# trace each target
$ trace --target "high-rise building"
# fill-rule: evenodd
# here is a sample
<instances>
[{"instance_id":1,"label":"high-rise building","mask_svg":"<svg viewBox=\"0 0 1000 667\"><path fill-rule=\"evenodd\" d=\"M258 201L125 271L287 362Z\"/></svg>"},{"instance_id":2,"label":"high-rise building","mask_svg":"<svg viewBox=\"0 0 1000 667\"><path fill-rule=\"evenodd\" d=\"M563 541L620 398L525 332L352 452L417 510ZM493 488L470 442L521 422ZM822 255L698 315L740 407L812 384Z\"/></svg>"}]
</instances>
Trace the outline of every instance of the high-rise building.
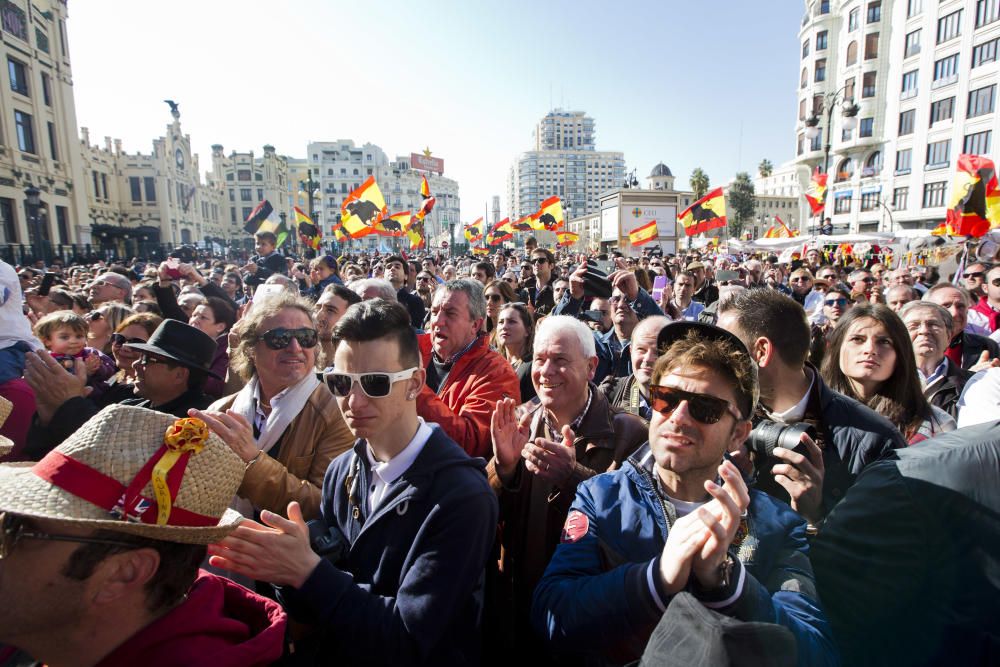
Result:
<instances>
[{"instance_id":1,"label":"high-rise building","mask_svg":"<svg viewBox=\"0 0 1000 667\"><path fill-rule=\"evenodd\" d=\"M624 153L595 150L595 121L583 112L555 109L540 120L534 131L534 149L520 154L510 169L507 187L507 212L513 219L535 212L542 201L551 196L560 196L566 220L599 211L600 194L622 186L625 170Z\"/></svg>"},{"instance_id":2,"label":"high-rise building","mask_svg":"<svg viewBox=\"0 0 1000 667\"><path fill-rule=\"evenodd\" d=\"M992 135L997 128L996 99L1000 37L1000 0L808 0L800 31L801 61L797 159L801 187L807 189L810 170L827 162L825 147L829 144L829 175L826 215L832 218L835 231L889 231L893 228L929 229L943 221L959 153L993 156Z\"/></svg>"}]
</instances>

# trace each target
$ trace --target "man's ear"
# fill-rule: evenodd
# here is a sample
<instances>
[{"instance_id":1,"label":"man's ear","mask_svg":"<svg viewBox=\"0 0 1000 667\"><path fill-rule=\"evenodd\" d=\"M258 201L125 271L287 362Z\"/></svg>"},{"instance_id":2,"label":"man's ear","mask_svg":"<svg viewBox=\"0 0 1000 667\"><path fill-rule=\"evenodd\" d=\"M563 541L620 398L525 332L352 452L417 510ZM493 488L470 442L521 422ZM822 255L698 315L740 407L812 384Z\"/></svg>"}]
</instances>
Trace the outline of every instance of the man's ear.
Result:
<instances>
[{"instance_id":1,"label":"man's ear","mask_svg":"<svg viewBox=\"0 0 1000 667\"><path fill-rule=\"evenodd\" d=\"M752 360L761 368L766 367L770 362L775 352L773 344L768 338L761 336L754 340L750 350Z\"/></svg>"},{"instance_id":2,"label":"man's ear","mask_svg":"<svg viewBox=\"0 0 1000 667\"><path fill-rule=\"evenodd\" d=\"M752 425L750 420L741 420L734 425L731 435L730 441L727 445L727 449L730 453L738 451L740 447L747 439L752 429Z\"/></svg>"},{"instance_id":3,"label":"man's ear","mask_svg":"<svg viewBox=\"0 0 1000 667\"><path fill-rule=\"evenodd\" d=\"M97 605L111 605L139 594L145 598L145 586L155 576L160 564L160 554L153 548L140 548L110 555L98 564L88 581L90 588L90 599Z\"/></svg>"},{"instance_id":4,"label":"man's ear","mask_svg":"<svg viewBox=\"0 0 1000 667\"><path fill-rule=\"evenodd\" d=\"M588 358L588 381L593 381L596 373L596 369L599 364L599 358L596 356Z\"/></svg>"}]
</instances>

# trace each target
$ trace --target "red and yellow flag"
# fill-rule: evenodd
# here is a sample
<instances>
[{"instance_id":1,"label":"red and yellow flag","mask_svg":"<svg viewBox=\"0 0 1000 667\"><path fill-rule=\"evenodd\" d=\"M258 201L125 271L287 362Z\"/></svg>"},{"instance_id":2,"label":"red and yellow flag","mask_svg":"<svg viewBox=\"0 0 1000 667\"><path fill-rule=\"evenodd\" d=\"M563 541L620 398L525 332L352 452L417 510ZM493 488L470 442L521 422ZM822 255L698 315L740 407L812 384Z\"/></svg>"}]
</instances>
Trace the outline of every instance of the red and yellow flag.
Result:
<instances>
[{"instance_id":1,"label":"red and yellow flag","mask_svg":"<svg viewBox=\"0 0 1000 667\"><path fill-rule=\"evenodd\" d=\"M763 238L790 238L798 236L798 232L792 230L781 220L779 216L775 215L776 224L770 227L765 234Z\"/></svg>"},{"instance_id":2,"label":"red and yellow flag","mask_svg":"<svg viewBox=\"0 0 1000 667\"><path fill-rule=\"evenodd\" d=\"M542 202L539 211L530 216L541 224L543 230L554 231L563 227L564 223L563 211L561 201L559 197L555 196L549 198Z\"/></svg>"},{"instance_id":3,"label":"red and yellow flag","mask_svg":"<svg viewBox=\"0 0 1000 667\"><path fill-rule=\"evenodd\" d=\"M293 209L295 221L299 236L303 243L315 250L319 250L322 244L322 235L320 230L306 214L298 207L294 205Z\"/></svg>"},{"instance_id":4,"label":"red and yellow flag","mask_svg":"<svg viewBox=\"0 0 1000 667\"><path fill-rule=\"evenodd\" d=\"M810 206L813 215L822 214L825 207L825 201L828 175L824 173L820 174L818 166L812 175L811 180L810 191L804 195Z\"/></svg>"},{"instance_id":5,"label":"red and yellow flag","mask_svg":"<svg viewBox=\"0 0 1000 667\"><path fill-rule=\"evenodd\" d=\"M476 256L488 255L490 251L484 247L473 247L472 250L473 254L478 255Z\"/></svg>"},{"instance_id":6,"label":"red and yellow flag","mask_svg":"<svg viewBox=\"0 0 1000 667\"><path fill-rule=\"evenodd\" d=\"M992 160L982 156L961 154L958 158L952 197L946 213L946 231L938 231L941 227L935 229L934 233L978 238L1000 225L1000 191L995 166Z\"/></svg>"},{"instance_id":7,"label":"red and yellow flag","mask_svg":"<svg viewBox=\"0 0 1000 667\"><path fill-rule=\"evenodd\" d=\"M360 238L373 232L375 224L383 219L387 213L387 207L383 196L373 176L369 176L361 186L349 194L342 204L341 223L344 230L351 238Z\"/></svg>"},{"instance_id":8,"label":"red and yellow flag","mask_svg":"<svg viewBox=\"0 0 1000 667\"><path fill-rule=\"evenodd\" d=\"M410 226L412 217L410 210L390 215L378 222L373 227L376 233L382 236L399 237L404 235L406 229Z\"/></svg>"},{"instance_id":9,"label":"red and yellow flag","mask_svg":"<svg viewBox=\"0 0 1000 667\"><path fill-rule=\"evenodd\" d=\"M406 230L406 234L410 241L410 250L416 250L426 247L425 232L423 220L415 219Z\"/></svg>"},{"instance_id":10,"label":"red and yellow flag","mask_svg":"<svg viewBox=\"0 0 1000 667\"><path fill-rule=\"evenodd\" d=\"M422 182L420 188L420 192L421 196L425 199L431 196L429 185L425 174L422 178Z\"/></svg>"},{"instance_id":11,"label":"red and yellow flag","mask_svg":"<svg viewBox=\"0 0 1000 667\"><path fill-rule=\"evenodd\" d=\"M510 220L509 217L498 222L490 231L486 237L486 241L487 245L494 246L513 238Z\"/></svg>"},{"instance_id":12,"label":"red and yellow flag","mask_svg":"<svg viewBox=\"0 0 1000 667\"><path fill-rule=\"evenodd\" d=\"M720 187L711 191L695 202L678 216L678 221L683 225L687 237L703 233L713 229L725 227L727 223L724 192Z\"/></svg>"},{"instance_id":13,"label":"red and yellow flag","mask_svg":"<svg viewBox=\"0 0 1000 667\"><path fill-rule=\"evenodd\" d=\"M483 239L483 218L481 217L472 223L465 225L464 232L465 237L470 244L470 245L480 241Z\"/></svg>"},{"instance_id":14,"label":"red and yellow flag","mask_svg":"<svg viewBox=\"0 0 1000 667\"><path fill-rule=\"evenodd\" d=\"M633 230L629 234L629 241L632 246L639 246L649 242L657 238L658 234L657 222L654 220L646 224Z\"/></svg>"},{"instance_id":15,"label":"red and yellow flag","mask_svg":"<svg viewBox=\"0 0 1000 667\"><path fill-rule=\"evenodd\" d=\"M558 231L556 233L558 240L557 246L567 246L575 244L579 238L579 234L567 231Z\"/></svg>"}]
</instances>

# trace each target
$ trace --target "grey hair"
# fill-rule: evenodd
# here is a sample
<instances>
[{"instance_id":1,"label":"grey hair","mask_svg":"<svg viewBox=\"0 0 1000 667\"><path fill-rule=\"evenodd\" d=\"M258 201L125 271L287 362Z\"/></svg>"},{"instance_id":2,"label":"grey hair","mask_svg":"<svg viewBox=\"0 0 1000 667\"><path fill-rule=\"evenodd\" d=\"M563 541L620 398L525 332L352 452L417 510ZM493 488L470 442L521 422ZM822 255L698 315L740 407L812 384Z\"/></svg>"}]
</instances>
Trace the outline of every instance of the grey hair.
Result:
<instances>
[{"instance_id":1,"label":"grey hair","mask_svg":"<svg viewBox=\"0 0 1000 667\"><path fill-rule=\"evenodd\" d=\"M349 284L350 289L363 299L365 299L365 292L371 288L376 290L376 294L374 298L380 298L392 302L397 302L397 293L389 281L383 279L371 278L366 278L354 281Z\"/></svg>"},{"instance_id":2,"label":"grey hair","mask_svg":"<svg viewBox=\"0 0 1000 667\"><path fill-rule=\"evenodd\" d=\"M575 335L579 342L585 358L597 357L594 331L581 321L573 317L564 315L551 315L542 319L536 328L534 346L538 347L540 341L556 333L563 331L570 331Z\"/></svg>"},{"instance_id":3,"label":"grey hair","mask_svg":"<svg viewBox=\"0 0 1000 667\"><path fill-rule=\"evenodd\" d=\"M920 300L908 302L897 313L900 319L904 321L907 315L911 312L918 310L931 310L942 319L946 330L950 332L954 325L954 321L950 312L941 305L927 301Z\"/></svg>"},{"instance_id":4,"label":"grey hair","mask_svg":"<svg viewBox=\"0 0 1000 667\"><path fill-rule=\"evenodd\" d=\"M469 315L472 320L482 319L486 317L486 302L484 292L484 287L478 280L467 278L461 278L449 281L438 286L432 303L437 301L439 296L448 293L461 292L466 294L468 303Z\"/></svg>"},{"instance_id":5,"label":"grey hair","mask_svg":"<svg viewBox=\"0 0 1000 667\"><path fill-rule=\"evenodd\" d=\"M925 301L931 301L931 296L935 293L947 289L953 289L959 292L966 306L970 308L973 303L972 297L967 289L961 286L944 282L946 283L939 283L932 286L926 291L922 298Z\"/></svg>"}]
</instances>

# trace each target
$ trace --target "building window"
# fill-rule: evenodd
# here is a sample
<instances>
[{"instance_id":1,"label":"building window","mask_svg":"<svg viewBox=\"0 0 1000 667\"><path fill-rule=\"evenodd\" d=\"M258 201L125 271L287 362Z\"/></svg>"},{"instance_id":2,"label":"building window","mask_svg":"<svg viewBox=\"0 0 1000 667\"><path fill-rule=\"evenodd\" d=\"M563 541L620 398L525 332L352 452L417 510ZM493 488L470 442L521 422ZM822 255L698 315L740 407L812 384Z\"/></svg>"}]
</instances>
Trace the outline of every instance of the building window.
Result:
<instances>
[{"instance_id":1,"label":"building window","mask_svg":"<svg viewBox=\"0 0 1000 667\"><path fill-rule=\"evenodd\" d=\"M802 47L802 58L805 59L809 55L810 51L810 43L808 39L803 42Z\"/></svg>"},{"instance_id":2,"label":"building window","mask_svg":"<svg viewBox=\"0 0 1000 667\"><path fill-rule=\"evenodd\" d=\"M27 68L25 64L12 58L8 58L8 66L11 90L25 96L29 95Z\"/></svg>"},{"instance_id":3,"label":"building window","mask_svg":"<svg viewBox=\"0 0 1000 667\"><path fill-rule=\"evenodd\" d=\"M874 191L872 192L862 192L860 203L860 212L866 212L876 210L880 202L880 191Z\"/></svg>"},{"instance_id":4,"label":"building window","mask_svg":"<svg viewBox=\"0 0 1000 667\"><path fill-rule=\"evenodd\" d=\"M918 70L913 70L903 74L901 86L901 98L905 99L917 95Z\"/></svg>"},{"instance_id":5,"label":"building window","mask_svg":"<svg viewBox=\"0 0 1000 667\"><path fill-rule=\"evenodd\" d=\"M849 32L857 30L859 26L859 8L855 8L850 11L849 16L849 26L848 28Z\"/></svg>"},{"instance_id":6,"label":"building window","mask_svg":"<svg viewBox=\"0 0 1000 667\"><path fill-rule=\"evenodd\" d=\"M851 202L852 200L849 192L842 195L835 195L834 209L834 213L837 214L849 213L851 208Z\"/></svg>"},{"instance_id":7,"label":"building window","mask_svg":"<svg viewBox=\"0 0 1000 667\"><path fill-rule=\"evenodd\" d=\"M59 160L56 136L55 124L50 121L47 124L47 128L50 150L50 155L52 160L55 161Z\"/></svg>"},{"instance_id":8,"label":"building window","mask_svg":"<svg viewBox=\"0 0 1000 667\"><path fill-rule=\"evenodd\" d=\"M876 93L876 72L873 71L864 73L862 79L862 98L867 98L874 97Z\"/></svg>"},{"instance_id":9,"label":"building window","mask_svg":"<svg viewBox=\"0 0 1000 667\"><path fill-rule=\"evenodd\" d=\"M994 111L995 96L996 84L970 91L968 96L967 117L970 118L990 113Z\"/></svg>"},{"instance_id":10,"label":"building window","mask_svg":"<svg viewBox=\"0 0 1000 667\"><path fill-rule=\"evenodd\" d=\"M835 179L836 182L846 181L850 180L853 176L855 169L854 161L850 158L846 158L841 161L837 168Z\"/></svg>"},{"instance_id":11,"label":"building window","mask_svg":"<svg viewBox=\"0 0 1000 667\"><path fill-rule=\"evenodd\" d=\"M863 138L873 136L873 126L874 118L861 118L859 125L859 136Z\"/></svg>"},{"instance_id":12,"label":"building window","mask_svg":"<svg viewBox=\"0 0 1000 667\"><path fill-rule=\"evenodd\" d=\"M844 96L845 100L853 100L855 96L855 77L850 77L845 80L844 91Z\"/></svg>"},{"instance_id":13,"label":"building window","mask_svg":"<svg viewBox=\"0 0 1000 667\"><path fill-rule=\"evenodd\" d=\"M987 155L991 149L991 141L992 131L988 130L981 132L965 135L963 143L963 153L975 155Z\"/></svg>"},{"instance_id":14,"label":"building window","mask_svg":"<svg viewBox=\"0 0 1000 667\"><path fill-rule=\"evenodd\" d=\"M4 241L8 243L18 243L16 220L14 216L15 209L14 204L14 200L7 198L0 198L0 220L2 222L4 233Z\"/></svg>"},{"instance_id":15,"label":"building window","mask_svg":"<svg viewBox=\"0 0 1000 667\"><path fill-rule=\"evenodd\" d=\"M944 205L946 182L943 181L939 182L927 183L924 185L923 198L923 208L939 207Z\"/></svg>"},{"instance_id":16,"label":"building window","mask_svg":"<svg viewBox=\"0 0 1000 667\"><path fill-rule=\"evenodd\" d=\"M868 158L862 171L862 178L865 178L875 176L881 172L883 164L881 151L876 150Z\"/></svg>"},{"instance_id":17,"label":"building window","mask_svg":"<svg viewBox=\"0 0 1000 667\"><path fill-rule=\"evenodd\" d=\"M849 141L853 139L853 129L843 128L842 131L841 141L845 142Z\"/></svg>"},{"instance_id":18,"label":"building window","mask_svg":"<svg viewBox=\"0 0 1000 667\"><path fill-rule=\"evenodd\" d=\"M922 8L923 0L908 0L907 7L907 18L912 17L922 12Z\"/></svg>"},{"instance_id":19,"label":"building window","mask_svg":"<svg viewBox=\"0 0 1000 667\"><path fill-rule=\"evenodd\" d=\"M822 134L820 133L813 138L810 143L810 151L817 151L821 149L822 145Z\"/></svg>"},{"instance_id":20,"label":"building window","mask_svg":"<svg viewBox=\"0 0 1000 667\"><path fill-rule=\"evenodd\" d=\"M872 33L868 33L865 37L865 60L870 60L878 57L878 46L879 32L874 32Z\"/></svg>"},{"instance_id":21,"label":"building window","mask_svg":"<svg viewBox=\"0 0 1000 667\"><path fill-rule=\"evenodd\" d=\"M900 113L899 117L898 132L898 136L902 136L912 134L914 130L915 110L911 109Z\"/></svg>"},{"instance_id":22,"label":"building window","mask_svg":"<svg viewBox=\"0 0 1000 667\"><path fill-rule=\"evenodd\" d=\"M144 177L145 200L149 203L156 203L156 190L154 177Z\"/></svg>"},{"instance_id":23,"label":"building window","mask_svg":"<svg viewBox=\"0 0 1000 667\"><path fill-rule=\"evenodd\" d=\"M937 45L959 36L961 27L962 10L958 10L938 19L937 26Z\"/></svg>"},{"instance_id":24,"label":"building window","mask_svg":"<svg viewBox=\"0 0 1000 667\"><path fill-rule=\"evenodd\" d=\"M955 82L958 78L958 62L959 54L956 54L937 60L934 64L932 88Z\"/></svg>"},{"instance_id":25,"label":"building window","mask_svg":"<svg viewBox=\"0 0 1000 667\"><path fill-rule=\"evenodd\" d=\"M52 106L51 83L51 77L46 73L42 71L41 77L43 97L43 101L46 106Z\"/></svg>"},{"instance_id":26,"label":"building window","mask_svg":"<svg viewBox=\"0 0 1000 667\"><path fill-rule=\"evenodd\" d=\"M823 95L819 94L813 96L812 111L812 115L818 116L822 113L823 105Z\"/></svg>"},{"instance_id":27,"label":"building window","mask_svg":"<svg viewBox=\"0 0 1000 667\"><path fill-rule=\"evenodd\" d=\"M918 29L906 34L905 39L904 57L909 57L918 54L920 51L920 42L921 30Z\"/></svg>"},{"instance_id":28,"label":"building window","mask_svg":"<svg viewBox=\"0 0 1000 667\"><path fill-rule=\"evenodd\" d=\"M858 45L856 41L851 41L848 46L846 53L846 65L849 66L853 65L857 63L858 55Z\"/></svg>"},{"instance_id":29,"label":"building window","mask_svg":"<svg viewBox=\"0 0 1000 667\"><path fill-rule=\"evenodd\" d=\"M800 133L797 138L797 155L802 155L804 151L804 138L805 140L804 134Z\"/></svg>"},{"instance_id":30,"label":"building window","mask_svg":"<svg viewBox=\"0 0 1000 667\"><path fill-rule=\"evenodd\" d=\"M107 183L107 173L101 173L100 176L102 189L103 199L107 202L109 199Z\"/></svg>"},{"instance_id":31,"label":"building window","mask_svg":"<svg viewBox=\"0 0 1000 667\"><path fill-rule=\"evenodd\" d=\"M229 200L231 201L235 201L235 189L230 189L229 192Z\"/></svg>"},{"instance_id":32,"label":"building window","mask_svg":"<svg viewBox=\"0 0 1000 667\"><path fill-rule=\"evenodd\" d=\"M948 98L932 102L930 109L930 126L933 126L936 122L953 119L955 97Z\"/></svg>"},{"instance_id":33,"label":"building window","mask_svg":"<svg viewBox=\"0 0 1000 667\"><path fill-rule=\"evenodd\" d=\"M902 210L907 207L908 193L908 187L896 187L893 192L892 206L893 210Z\"/></svg>"},{"instance_id":34,"label":"building window","mask_svg":"<svg viewBox=\"0 0 1000 667\"><path fill-rule=\"evenodd\" d=\"M264 191L262 188L258 188L257 191L257 197L258 201L263 201L264 199Z\"/></svg>"},{"instance_id":35,"label":"building window","mask_svg":"<svg viewBox=\"0 0 1000 667\"><path fill-rule=\"evenodd\" d=\"M808 99L804 98L800 100L799 111L798 119L801 121L806 119L807 100Z\"/></svg>"},{"instance_id":36,"label":"building window","mask_svg":"<svg viewBox=\"0 0 1000 667\"><path fill-rule=\"evenodd\" d=\"M57 243L69 243L69 228L68 211L67 207L61 206L55 206L56 217L58 238Z\"/></svg>"},{"instance_id":37,"label":"building window","mask_svg":"<svg viewBox=\"0 0 1000 667\"><path fill-rule=\"evenodd\" d=\"M240 201L252 201L252 188L240 188Z\"/></svg>"},{"instance_id":38,"label":"building window","mask_svg":"<svg viewBox=\"0 0 1000 667\"><path fill-rule=\"evenodd\" d=\"M977 28L996 21L1000 18L1000 0L977 0L976 5L976 18L975 27Z\"/></svg>"},{"instance_id":39,"label":"building window","mask_svg":"<svg viewBox=\"0 0 1000 667\"><path fill-rule=\"evenodd\" d=\"M136 176L130 176L129 181L131 200L134 203L138 203L142 201L141 184L141 178Z\"/></svg>"},{"instance_id":40,"label":"building window","mask_svg":"<svg viewBox=\"0 0 1000 667\"><path fill-rule=\"evenodd\" d=\"M815 65L814 82L820 82L825 81L826 77L826 58L822 59L816 59Z\"/></svg>"},{"instance_id":41,"label":"building window","mask_svg":"<svg viewBox=\"0 0 1000 667\"><path fill-rule=\"evenodd\" d=\"M234 224L238 223L237 222L237 216L235 207L230 209L231 213L231 222Z\"/></svg>"},{"instance_id":42,"label":"building window","mask_svg":"<svg viewBox=\"0 0 1000 667\"><path fill-rule=\"evenodd\" d=\"M253 211L253 207L242 207L242 219L245 221L249 219Z\"/></svg>"},{"instance_id":43,"label":"building window","mask_svg":"<svg viewBox=\"0 0 1000 667\"><path fill-rule=\"evenodd\" d=\"M996 61L997 57L997 47L1000 37L981 44L974 46L972 53L972 68L980 66L986 63Z\"/></svg>"},{"instance_id":44,"label":"building window","mask_svg":"<svg viewBox=\"0 0 1000 667\"><path fill-rule=\"evenodd\" d=\"M895 175L904 175L911 172L912 149L906 149L897 150L896 157L896 162Z\"/></svg>"},{"instance_id":45,"label":"building window","mask_svg":"<svg viewBox=\"0 0 1000 667\"><path fill-rule=\"evenodd\" d=\"M881 0L877 0L868 3L867 10L866 23L875 23L880 21L881 15Z\"/></svg>"},{"instance_id":46,"label":"building window","mask_svg":"<svg viewBox=\"0 0 1000 667\"><path fill-rule=\"evenodd\" d=\"M928 168L947 167L950 160L950 151L951 139L927 143L927 157L925 165Z\"/></svg>"},{"instance_id":47,"label":"building window","mask_svg":"<svg viewBox=\"0 0 1000 667\"><path fill-rule=\"evenodd\" d=\"M816 51L827 49L828 31L824 30L825 31L819 31L816 36Z\"/></svg>"},{"instance_id":48,"label":"building window","mask_svg":"<svg viewBox=\"0 0 1000 667\"><path fill-rule=\"evenodd\" d=\"M241 169L237 171L237 180L242 181L249 181L252 179L252 175L251 170L247 169Z\"/></svg>"},{"instance_id":49,"label":"building window","mask_svg":"<svg viewBox=\"0 0 1000 667\"><path fill-rule=\"evenodd\" d=\"M34 154L36 153L35 142L32 119L32 115L16 110L14 111L15 121L15 125L19 149L23 152Z\"/></svg>"}]
</instances>

